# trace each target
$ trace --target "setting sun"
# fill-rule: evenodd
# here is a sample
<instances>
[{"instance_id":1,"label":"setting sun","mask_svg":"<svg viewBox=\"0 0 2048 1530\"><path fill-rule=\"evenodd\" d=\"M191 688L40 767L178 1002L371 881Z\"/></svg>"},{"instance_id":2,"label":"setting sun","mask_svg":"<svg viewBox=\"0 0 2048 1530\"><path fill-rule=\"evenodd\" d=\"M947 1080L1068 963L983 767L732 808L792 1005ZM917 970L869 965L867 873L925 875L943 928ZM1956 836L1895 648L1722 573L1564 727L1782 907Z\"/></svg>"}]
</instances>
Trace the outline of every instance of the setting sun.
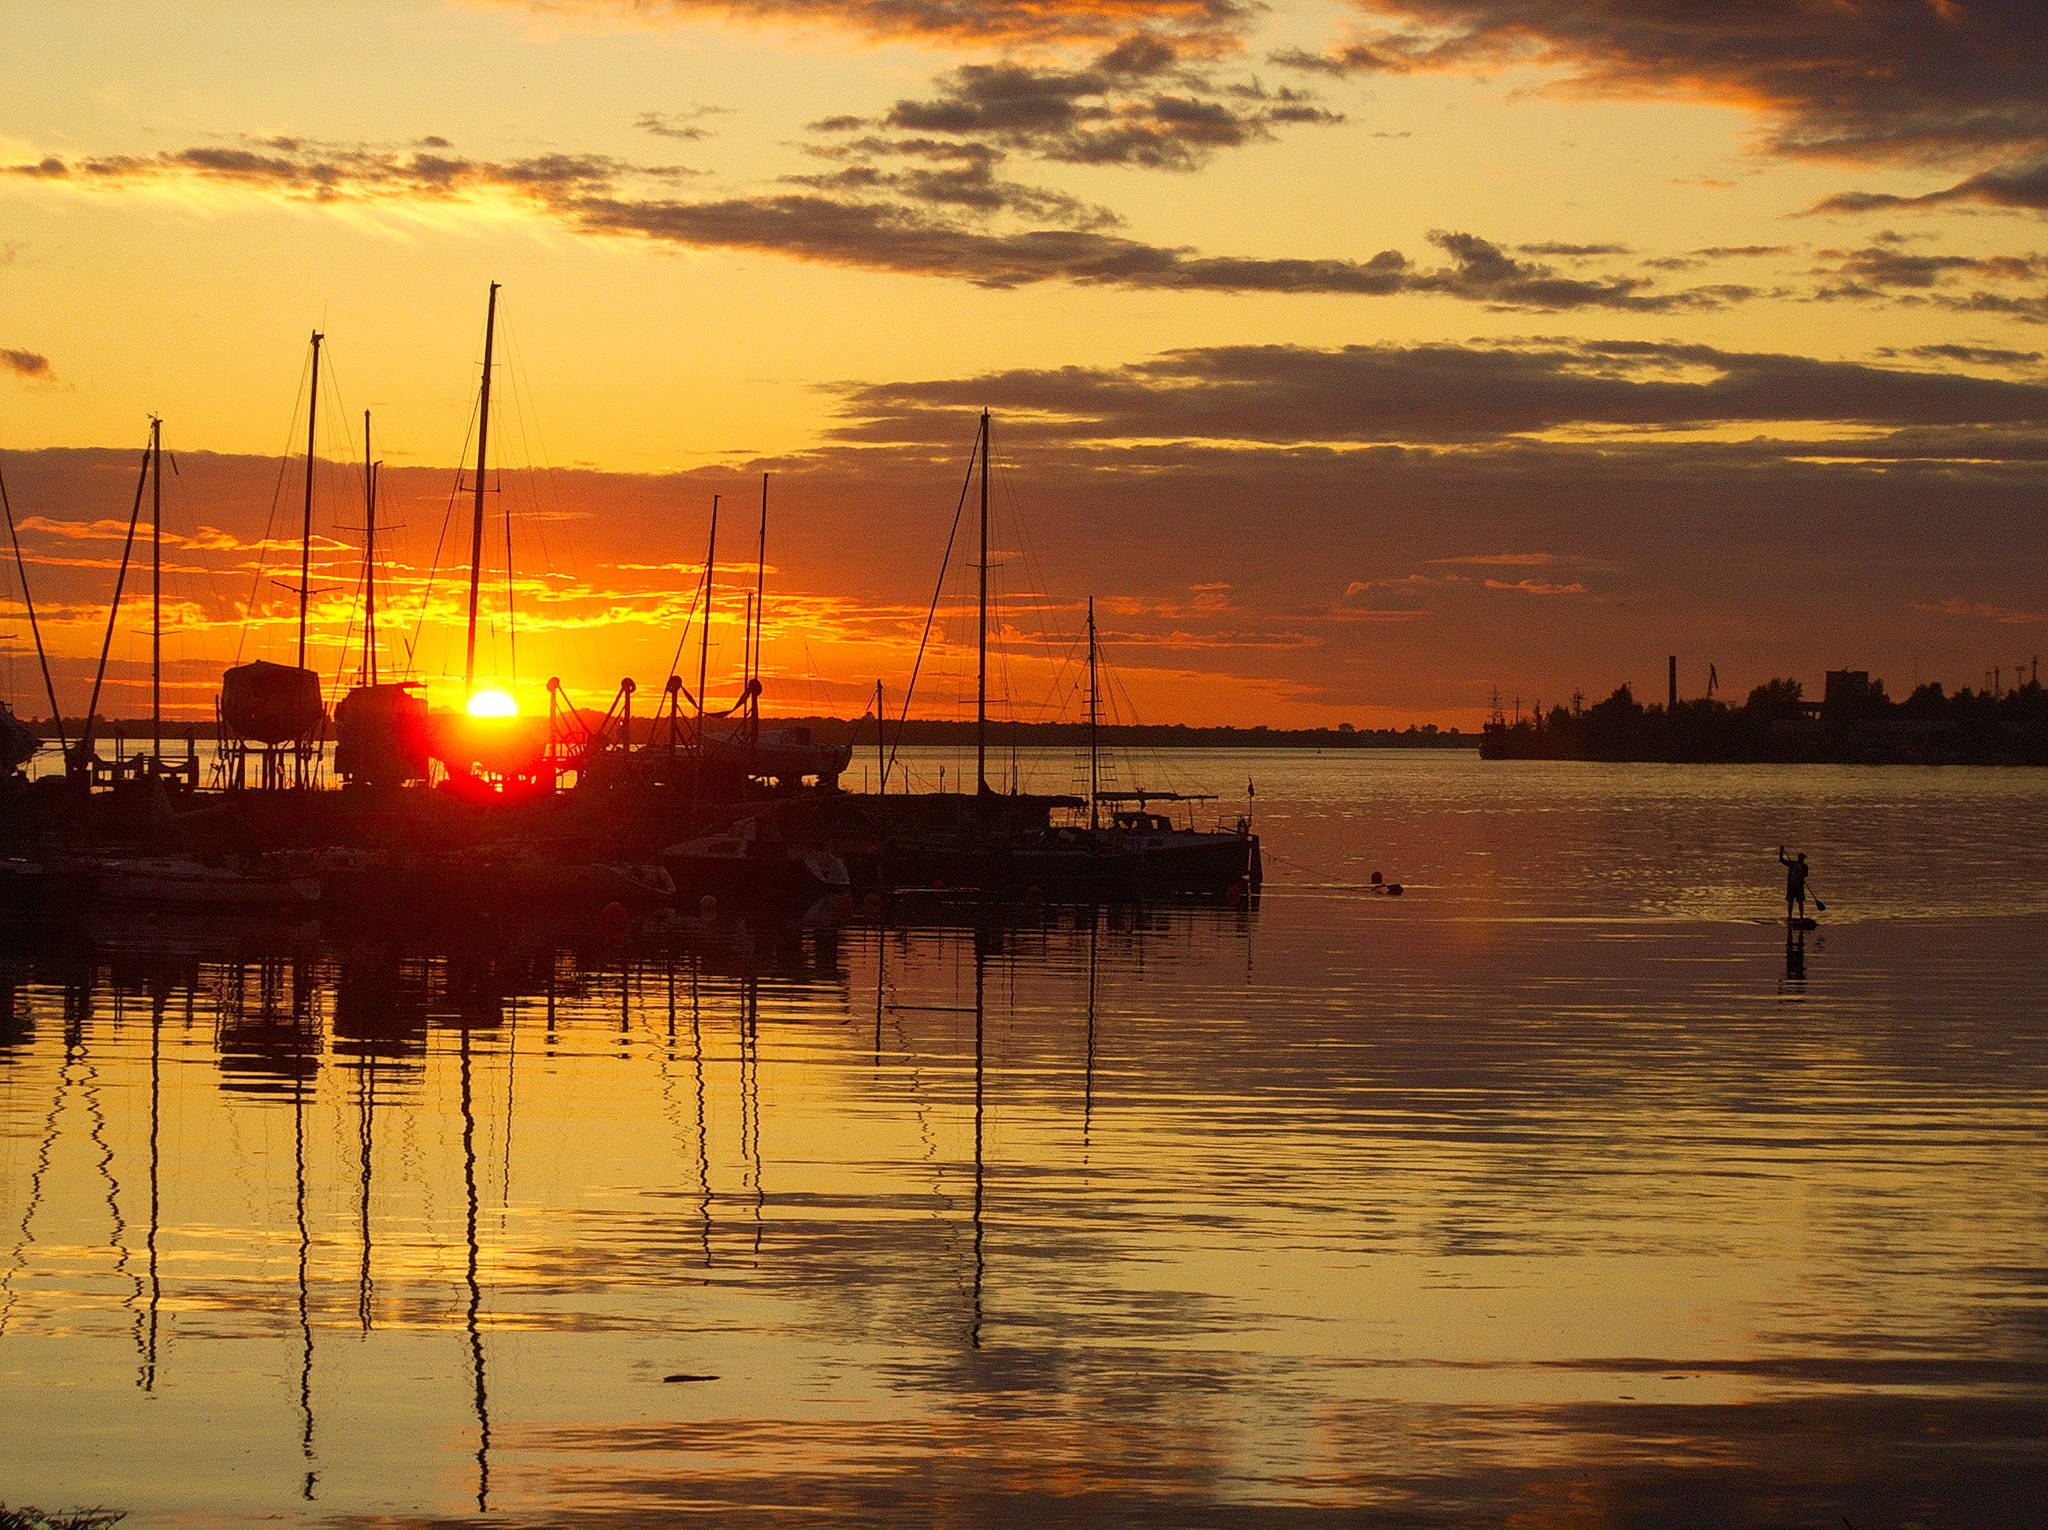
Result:
<instances>
[{"instance_id":1,"label":"setting sun","mask_svg":"<svg viewBox=\"0 0 2048 1530\"><path fill-rule=\"evenodd\" d=\"M494 689L484 689L472 694L466 705L466 712L471 718L488 719L506 719L519 716L519 709L515 699L507 692Z\"/></svg>"}]
</instances>

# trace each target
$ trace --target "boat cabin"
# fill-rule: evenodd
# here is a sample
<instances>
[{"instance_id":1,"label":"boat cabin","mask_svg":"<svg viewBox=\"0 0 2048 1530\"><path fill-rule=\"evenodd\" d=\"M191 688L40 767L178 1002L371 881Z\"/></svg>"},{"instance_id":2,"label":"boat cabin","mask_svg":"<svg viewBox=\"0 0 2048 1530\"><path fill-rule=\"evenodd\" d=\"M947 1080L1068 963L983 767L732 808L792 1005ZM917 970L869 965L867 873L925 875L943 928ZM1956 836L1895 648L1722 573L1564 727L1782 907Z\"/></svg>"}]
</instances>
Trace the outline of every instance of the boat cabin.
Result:
<instances>
[{"instance_id":1,"label":"boat cabin","mask_svg":"<svg viewBox=\"0 0 2048 1530\"><path fill-rule=\"evenodd\" d=\"M1112 824L1117 829L1132 833L1153 832L1173 832L1174 826L1167 815L1139 810L1117 810L1112 813Z\"/></svg>"}]
</instances>

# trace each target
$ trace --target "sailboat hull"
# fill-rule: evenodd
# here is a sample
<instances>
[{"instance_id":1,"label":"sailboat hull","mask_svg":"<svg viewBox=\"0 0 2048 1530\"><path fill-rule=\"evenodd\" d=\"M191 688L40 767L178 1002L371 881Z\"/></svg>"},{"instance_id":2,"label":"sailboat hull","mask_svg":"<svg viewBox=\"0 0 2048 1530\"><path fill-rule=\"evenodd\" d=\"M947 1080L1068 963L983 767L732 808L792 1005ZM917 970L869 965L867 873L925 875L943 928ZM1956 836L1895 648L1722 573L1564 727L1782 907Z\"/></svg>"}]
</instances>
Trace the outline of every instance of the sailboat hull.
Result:
<instances>
[{"instance_id":1,"label":"sailboat hull","mask_svg":"<svg viewBox=\"0 0 2048 1530\"><path fill-rule=\"evenodd\" d=\"M1005 858L1007 874L1019 886L1151 889L1161 891L1214 891L1257 880L1258 844L1256 836L1219 832L1182 831L1140 836L1082 829L1051 832L1038 842L1010 848Z\"/></svg>"}]
</instances>

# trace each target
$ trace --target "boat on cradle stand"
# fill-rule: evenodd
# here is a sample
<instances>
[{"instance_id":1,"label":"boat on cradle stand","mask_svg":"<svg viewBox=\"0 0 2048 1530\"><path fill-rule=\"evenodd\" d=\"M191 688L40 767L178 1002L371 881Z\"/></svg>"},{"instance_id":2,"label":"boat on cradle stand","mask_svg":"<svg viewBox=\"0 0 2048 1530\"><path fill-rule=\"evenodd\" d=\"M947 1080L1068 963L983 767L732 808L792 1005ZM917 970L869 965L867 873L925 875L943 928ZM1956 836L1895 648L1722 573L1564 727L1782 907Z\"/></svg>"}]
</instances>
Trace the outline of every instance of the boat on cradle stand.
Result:
<instances>
[{"instance_id":1,"label":"boat on cradle stand","mask_svg":"<svg viewBox=\"0 0 2048 1530\"><path fill-rule=\"evenodd\" d=\"M676 886L663 866L653 864L556 859L522 846L502 845L470 850L431 852L325 850L305 858L306 871L325 885L332 908L344 917L399 913L410 919L424 912L466 915L495 911L600 909L615 902L630 911L664 906L673 900Z\"/></svg>"},{"instance_id":2,"label":"boat on cradle stand","mask_svg":"<svg viewBox=\"0 0 2048 1530\"><path fill-rule=\"evenodd\" d=\"M184 858L154 857L112 857L75 862L74 869L94 876L93 898L98 903L241 912L306 909L319 903L323 887L318 877L214 865Z\"/></svg>"},{"instance_id":3,"label":"boat on cradle stand","mask_svg":"<svg viewBox=\"0 0 2048 1530\"><path fill-rule=\"evenodd\" d=\"M825 899L851 896L851 877L846 863L832 851L766 834L760 820L749 816L722 831L672 845L662 855L682 902L705 896L745 906L807 907Z\"/></svg>"}]
</instances>

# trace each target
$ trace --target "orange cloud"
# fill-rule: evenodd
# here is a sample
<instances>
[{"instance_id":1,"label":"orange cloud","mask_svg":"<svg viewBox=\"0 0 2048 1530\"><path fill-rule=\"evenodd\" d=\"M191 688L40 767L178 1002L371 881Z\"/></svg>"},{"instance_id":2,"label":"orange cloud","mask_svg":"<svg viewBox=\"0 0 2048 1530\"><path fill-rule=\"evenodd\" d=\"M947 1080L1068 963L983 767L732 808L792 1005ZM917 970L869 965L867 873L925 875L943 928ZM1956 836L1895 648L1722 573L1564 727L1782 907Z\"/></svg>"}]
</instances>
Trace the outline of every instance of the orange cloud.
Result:
<instances>
[{"instance_id":1,"label":"orange cloud","mask_svg":"<svg viewBox=\"0 0 2048 1530\"><path fill-rule=\"evenodd\" d=\"M1912 608L1923 613L1956 617L1976 618L2002 625L2027 625L2038 624L2048 619L2038 613L2007 608L1981 601L1971 601L1958 597L1952 597L1942 601L1929 603L1914 602Z\"/></svg>"},{"instance_id":2,"label":"orange cloud","mask_svg":"<svg viewBox=\"0 0 2048 1530\"><path fill-rule=\"evenodd\" d=\"M1493 590L1515 591L1542 596L1582 595L1587 592L1583 584L1576 582L1562 584L1526 579L1512 583L1488 578L1484 582L1485 588Z\"/></svg>"},{"instance_id":3,"label":"orange cloud","mask_svg":"<svg viewBox=\"0 0 2048 1530\"><path fill-rule=\"evenodd\" d=\"M876 38L977 46L1064 45L1113 39L1139 29L1156 30L1219 48L1229 45L1256 9L1244 0L500 0L504 3L556 16L630 17L638 21L745 23L793 28L827 27Z\"/></svg>"}]
</instances>

